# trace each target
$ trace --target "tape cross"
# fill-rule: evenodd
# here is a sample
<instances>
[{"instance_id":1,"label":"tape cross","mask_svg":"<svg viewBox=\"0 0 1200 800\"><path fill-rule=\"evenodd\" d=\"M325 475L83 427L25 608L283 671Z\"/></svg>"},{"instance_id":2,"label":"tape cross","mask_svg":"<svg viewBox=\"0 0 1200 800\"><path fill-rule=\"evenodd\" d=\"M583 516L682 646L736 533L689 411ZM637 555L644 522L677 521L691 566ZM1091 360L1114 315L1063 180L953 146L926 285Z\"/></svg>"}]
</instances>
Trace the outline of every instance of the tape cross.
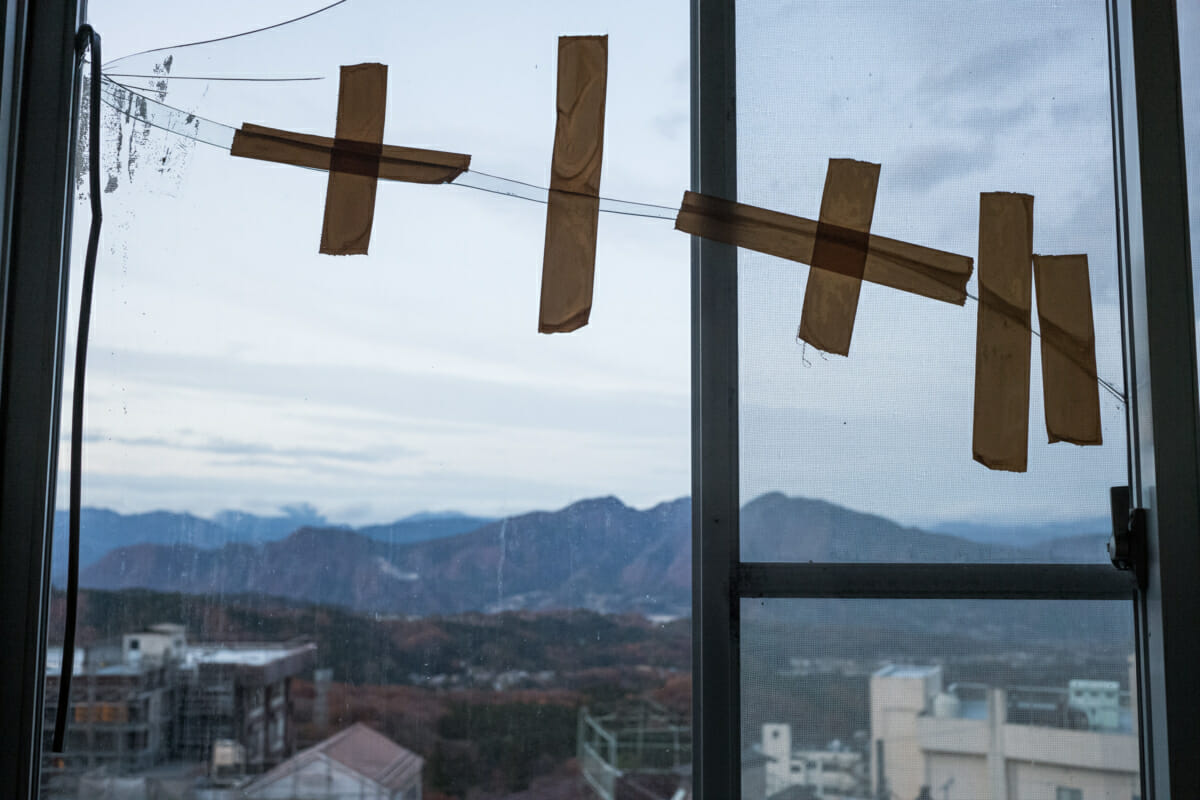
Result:
<instances>
[{"instance_id":1,"label":"tape cross","mask_svg":"<svg viewBox=\"0 0 1200 800\"><path fill-rule=\"evenodd\" d=\"M470 155L386 145L382 143L386 104L387 68L384 64L367 63L341 67L335 138L303 134L246 123L235 133L231 155L324 170L329 173L327 186L320 252L333 255L367 254L372 227L378 179L423 183L449 183L470 167Z\"/></svg>"}]
</instances>

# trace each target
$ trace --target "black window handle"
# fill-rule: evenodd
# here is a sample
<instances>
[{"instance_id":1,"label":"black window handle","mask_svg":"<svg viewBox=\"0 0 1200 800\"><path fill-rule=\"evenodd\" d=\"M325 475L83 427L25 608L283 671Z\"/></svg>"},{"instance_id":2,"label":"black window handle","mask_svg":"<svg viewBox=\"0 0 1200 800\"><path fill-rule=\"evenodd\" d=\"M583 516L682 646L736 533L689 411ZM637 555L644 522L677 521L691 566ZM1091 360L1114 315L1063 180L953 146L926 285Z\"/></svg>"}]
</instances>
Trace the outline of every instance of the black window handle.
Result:
<instances>
[{"instance_id":1,"label":"black window handle","mask_svg":"<svg viewBox=\"0 0 1200 800\"><path fill-rule=\"evenodd\" d=\"M1112 533L1107 545L1108 554L1114 566L1118 569L1132 572L1138 588L1144 590L1147 582L1146 509L1132 507L1129 486L1117 486L1110 489Z\"/></svg>"}]
</instances>

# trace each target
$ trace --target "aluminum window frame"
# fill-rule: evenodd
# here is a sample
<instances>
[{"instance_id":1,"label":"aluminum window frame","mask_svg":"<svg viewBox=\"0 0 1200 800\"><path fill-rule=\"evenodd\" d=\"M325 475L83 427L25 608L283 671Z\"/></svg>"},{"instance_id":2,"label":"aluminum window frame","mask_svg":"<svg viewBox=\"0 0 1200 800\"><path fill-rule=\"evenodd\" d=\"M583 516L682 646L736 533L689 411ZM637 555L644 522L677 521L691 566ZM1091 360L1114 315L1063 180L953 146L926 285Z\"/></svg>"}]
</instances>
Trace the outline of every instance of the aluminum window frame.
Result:
<instances>
[{"instance_id":1,"label":"aluminum window frame","mask_svg":"<svg viewBox=\"0 0 1200 800\"><path fill-rule=\"evenodd\" d=\"M1200 797L1200 715L1200 685L1190 678L1200 652L1200 594L1193 587L1200 556L1200 430L1179 75L1178 32L1175 0L1109 0L1120 252L1124 283L1131 483L1136 501L1149 510L1150 581L1136 601L1145 798L1160 800ZM86 7L80 0L6 0L0 20L0 143L4 197L0 236L0 632L0 674L0 785L19 799L36 795L39 768L43 659L48 601L49 538L55 480L67 274L71 145L78 87L73 66L73 39ZM1065 589L1046 580L1066 580L1077 598L1121 597L1124 577L1105 567L1038 565L765 565L740 563L738 530L737 329L737 255L734 247L696 240L692 249L693 371L694 782L697 800L740 796L739 599L761 596L1063 598ZM692 0L692 189L736 199L736 49L734 0ZM1171 431L1157 441L1153 431Z\"/></svg>"},{"instance_id":2,"label":"aluminum window frame","mask_svg":"<svg viewBox=\"0 0 1200 800\"><path fill-rule=\"evenodd\" d=\"M846 564L750 563L740 561L739 512L737 250L726 245L694 238L692 254L693 464L693 784L695 800L741 797L739 602L746 597L928 598L1134 600L1142 746L1142 797L1151 800L1200 797L1200 770L1193 753L1200 751L1200 684L1190 677L1200 658L1200 640L1188 634L1200 628L1200 593L1192 588L1200 567L1200 395L1197 378L1175 0L1109 0L1109 32L1126 382L1129 389L1128 419L1130 483L1135 503L1149 509L1150 579L1146 591L1138 591L1130 576L1106 565L1006 564ZM735 0L692 0L692 190L737 200ZM1170 430L1173 435L1156 448L1153 430Z\"/></svg>"},{"instance_id":3,"label":"aluminum window frame","mask_svg":"<svg viewBox=\"0 0 1200 800\"><path fill-rule=\"evenodd\" d=\"M2 67L0 78L0 144L4 160L0 263L0 498L0 642L0 772L0 795L27 800L37 794L40 769L44 659L49 601L50 542L57 463L58 418L66 315L73 151L78 89L74 51L75 34L86 12L82 0L7 0L3 6Z\"/></svg>"}]
</instances>

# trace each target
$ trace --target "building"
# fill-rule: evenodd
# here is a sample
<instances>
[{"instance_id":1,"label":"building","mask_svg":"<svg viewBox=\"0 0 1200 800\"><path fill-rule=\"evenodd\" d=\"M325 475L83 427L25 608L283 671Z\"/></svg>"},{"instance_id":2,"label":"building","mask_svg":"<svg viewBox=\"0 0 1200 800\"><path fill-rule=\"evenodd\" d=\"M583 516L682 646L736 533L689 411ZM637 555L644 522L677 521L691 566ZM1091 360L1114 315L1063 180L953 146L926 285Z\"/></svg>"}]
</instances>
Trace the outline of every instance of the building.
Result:
<instances>
[{"instance_id":1,"label":"building","mask_svg":"<svg viewBox=\"0 0 1200 800\"><path fill-rule=\"evenodd\" d=\"M315 644L295 644L200 645L189 647L178 668L179 724L177 756L186 760L205 761L212 757L214 747L218 742L231 741L243 747L247 773L256 774L281 762L294 751L294 731L291 724L291 679L311 667L315 651Z\"/></svg>"},{"instance_id":2,"label":"building","mask_svg":"<svg viewBox=\"0 0 1200 800\"><path fill-rule=\"evenodd\" d=\"M298 798L321 800L352 797L364 800L421 800L424 760L366 725L357 723L285 761L244 787L239 796L245 798L287 800Z\"/></svg>"},{"instance_id":3,"label":"building","mask_svg":"<svg viewBox=\"0 0 1200 800\"><path fill-rule=\"evenodd\" d=\"M979 684L954 684L943 690L940 666L885 666L869 680L872 754L870 774L873 797L915 800L919 797L954 800L1131 800L1139 795L1139 760L1136 722L1128 697L1115 682L1071 680L1067 687L1012 687L1005 689Z\"/></svg>"},{"instance_id":4,"label":"building","mask_svg":"<svg viewBox=\"0 0 1200 800\"><path fill-rule=\"evenodd\" d=\"M62 667L62 648L50 648L47 657L47 687L44 711L43 756L43 786L53 786L60 776L77 775L102 766L124 773L145 770L168 759L171 754L177 719L175 711L177 696L172 663L154 659L125 659L121 642L103 644L76 651L65 748L62 754L50 753L51 738L57 711L58 685Z\"/></svg>"},{"instance_id":5,"label":"building","mask_svg":"<svg viewBox=\"0 0 1200 800\"><path fill-rule=\"evenodd\" d=\"M827 749L793 749L791 739L791 725L784 723L763 724L761 750L766 758L764 793L761 797L773 798L793 787L802 787L814 798L855 798L863 796L867 773L863 754L833 742ZM743 780L747 779L743 762Z\"/></svg>"},{"instance_id":6,"label":"building","mask_svg":"<svg viewBox=\"0 0 1200 800\"><path fill-rule=\"evenodd\" d=\"M282 761L295 749L291 720L290 687L292 677L311 667L316 647L311 643L235 645L189 644L183 626L163 623L76 651L65 747L62 755L50 752L62 664L61 648L48 649L43 737L42 788L44 796L75 795L80 776L100 769L109 776L139 775L167 762L209 763L218 742L242 755L239 770L253 775Z\"/></svg>"},{"instance_id":7,"label":"building","mask_svg":"<svg viewBox=\"0 0 1200 800\"><path fill-rule=\"evenodd\" d=\"M641 698L636 702L622 705L607 713L595 714L584 708L580 712L577 739L577 757L584 782L600 800L667 800L688 796L690 792L692 745L692 731L689 721L646 698Z\"/></svg>"}]
</instances>

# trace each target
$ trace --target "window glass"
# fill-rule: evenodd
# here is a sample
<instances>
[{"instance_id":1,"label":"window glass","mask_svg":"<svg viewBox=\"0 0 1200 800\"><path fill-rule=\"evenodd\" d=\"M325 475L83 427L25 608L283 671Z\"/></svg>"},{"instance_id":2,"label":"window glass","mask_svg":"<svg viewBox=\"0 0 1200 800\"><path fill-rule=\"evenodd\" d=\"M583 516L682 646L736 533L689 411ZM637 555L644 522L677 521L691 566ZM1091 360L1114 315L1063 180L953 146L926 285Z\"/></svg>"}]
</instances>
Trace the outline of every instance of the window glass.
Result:
<instances>
[{"instance_id":1,"label":"window glass","mask_svg":"<svg viewBox=\"0 0 1200 800\"><path fill-rule=\"evenodd\" d=\"M737 3L738 193L742 202L813 219L819 216L828 158L850 158L881 164L871 233L977 258L981 192L1008 191L1033 195L1034 253L1088 255L1099 376L1122 392L1105 2L840 3L813 1L790 3ZM1109 487L1127 482L1123 400L1099 388L1103 446L1046 443L1040 338L1032 337L1027 472L993 472L971 459L978 280L972 276L964 308L863 282L848 357L823 354L797 338L810 268L743 249L739 253L740 470L742 558L757 561L876 561L1105 562Z\"/></svg>"},{"instance_id":2,"label":"window glass","mask_svg":"<svg viewBox=\"0 0 1200 800\"><path fill-rule=\"evenodd\" d=\"M1133 657L1133 623L1129 603L1108 601L788 600L743 600L741 606L742 800L759 800L786 791L797 797L926 798L968 800L991 797L1031 800L1082 790L1084 797L1129 798L1139 794L1139 765Z\"/></svg>"},{"instance_id":3,"label":"window glass","mask_svg":"<svg viewBox=\"0 0 1200 800\"><path fill-rule=\"evenodd\" d=\"M557 36L609 35L603 195L676 207L689 178L687 4L525 4L518 8L466 1L402 7L383 0L353 0L296 23L242 37L125 58L126 54L258 28L316 9L320 4L211 2L200 8L127 0L92 0L91 21L104 36L106 80L101 113L104 223L97 267L85 415L80 609L68 749L43 758L44 797L185 796L207 789L249 797L278 796L286 784L305 797L396 796L432 798L576 797L615 774L666 799L688 782L690 704L689 241L665 219L601 213L592 322L570 336L536 334L546 205L492 191L380 181L368 257L318 255L328 177L322 171L229 156L232 129L244 123L333 137L341 66L376 61L388 65L385 143L472 154L472 169L542 187L548 183L556 120ZM52 725L62 658L69 414L64 417L46 711ZM583 721L641 747L638 767L622 752L583 763ZM80 157L72 250L78 274L89 228L86 159ZM341 766L315 773L293 756L314 746ZM372 774L381 787L344 784L351 772ZM493 189L538 194L500 181Z\"/></svg>"}]
</instances>

